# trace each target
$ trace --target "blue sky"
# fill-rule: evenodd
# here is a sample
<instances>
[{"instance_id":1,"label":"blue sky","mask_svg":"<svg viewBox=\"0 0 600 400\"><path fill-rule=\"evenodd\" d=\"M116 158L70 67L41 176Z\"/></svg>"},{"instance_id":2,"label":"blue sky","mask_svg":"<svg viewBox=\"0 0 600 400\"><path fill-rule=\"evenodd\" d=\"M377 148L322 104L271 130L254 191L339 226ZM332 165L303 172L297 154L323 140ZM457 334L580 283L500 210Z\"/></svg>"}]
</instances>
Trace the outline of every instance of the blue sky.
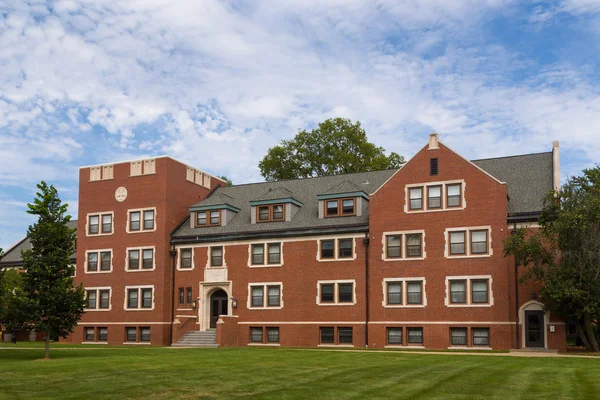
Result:
<instances>
[{"instance_id":1,"label":"blue sky","mask_svg":"<svg viewBox=\"0 0 600 400\"><path fill-rule=\"evenodd\" d=\"M562 179L596 163L600 152L600 0L515 1L509 0L306 0L294 2L249 1L117 0L42 1L2 0L0 4L0 247L7 248L23 236L32 219L24 212L35 194L35 184L42 179L55 185L76 216L79 166L154 155L167 154L213 174L225 174L238 183L260 180L257 164L269 147L329 117L339 116L361 121L371 141L408 158L425 143L430 132L438 131L442 141L471 159L551 150L552 140L561 140Z\"/></svg>"}]
</instances>

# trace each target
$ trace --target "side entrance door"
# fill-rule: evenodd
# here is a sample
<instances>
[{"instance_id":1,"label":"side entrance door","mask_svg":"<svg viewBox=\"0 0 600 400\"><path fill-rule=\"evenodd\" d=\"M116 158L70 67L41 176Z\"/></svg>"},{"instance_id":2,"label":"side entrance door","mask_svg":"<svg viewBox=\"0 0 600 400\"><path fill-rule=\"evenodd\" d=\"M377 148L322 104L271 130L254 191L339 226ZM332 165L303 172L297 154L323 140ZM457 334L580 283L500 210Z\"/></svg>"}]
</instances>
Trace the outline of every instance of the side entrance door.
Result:
<instances>
[{"instance_id":1,"label":"side entrance door","mask_svg":"<svg viewBox=\"0 0 600 400\"><path fill-rule=\"evenodd\" d=\"M544 337L545 333L544 322L544 311L525 311L526 348L527 347L531 347L535 348L537 347L544 348Z\"/></svg>"},{"instance_id":2,"label":"side entrance door","mask_svg":"<svg viewBox=\"0 0 600 400\"><path fill-rule=\"evenodd\" d=\"M222 290L218 290L211 295L211 301L210 328L212 329L216 328L216 324L220 315L228 315L228 297L226 292Z\"/></svg>"}]
</instances>

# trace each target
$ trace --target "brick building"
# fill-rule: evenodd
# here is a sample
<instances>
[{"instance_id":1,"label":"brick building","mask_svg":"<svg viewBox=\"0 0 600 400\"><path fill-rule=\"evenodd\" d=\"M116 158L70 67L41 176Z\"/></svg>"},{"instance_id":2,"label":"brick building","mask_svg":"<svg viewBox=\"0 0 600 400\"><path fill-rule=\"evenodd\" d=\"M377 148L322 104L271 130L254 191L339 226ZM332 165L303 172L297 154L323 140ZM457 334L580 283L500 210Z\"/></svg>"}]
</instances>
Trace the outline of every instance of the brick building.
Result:
<instances>
[{"instance_id":1,"label":"brick building","mask_svg":"<svg viewBox=\"0 0 600 400\"><path fill-rule=\"evenodd\" d=\"M559 185L558 143L547 153L468 161L438 141L437 135L401 169L224 187L224 181L166 157L81 168L76 282L83 282L88 295L88 311L68 341L119 344L217 344L221 346L298 346L456 348L499 349L522 348L566 349L566 325L560 317L544 312L534 284L518 285L514 260L502 256L502 240L520 225L535 228L545 193Z\"/></svg>"}]
</instances>

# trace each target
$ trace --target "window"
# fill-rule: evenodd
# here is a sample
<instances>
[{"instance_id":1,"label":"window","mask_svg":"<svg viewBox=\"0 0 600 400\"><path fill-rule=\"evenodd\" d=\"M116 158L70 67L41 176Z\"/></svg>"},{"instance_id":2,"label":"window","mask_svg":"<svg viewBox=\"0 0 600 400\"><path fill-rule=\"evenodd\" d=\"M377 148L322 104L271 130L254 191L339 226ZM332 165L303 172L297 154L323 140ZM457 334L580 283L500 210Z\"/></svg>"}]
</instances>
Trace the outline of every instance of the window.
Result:
<instances>
[{"instance_id":1,"label":"window","mask_svg":"<svg viewBox=\"0 0 600 400\"><path fill-rule=\"evenodd\" d=\"M471 280L472 288L472 303L488 303L488 280Z\"/></svg>"},{"instance_id":2,"label":"window","mask_svg":"<svg viewBox=\"0 0 600 400\"><path fill-rule=\"evenodd\" d=\"M131 270L135 270L139 269L139 250L130 250L129 252L129 256L128 269Z\"/></svg>"},{"instance_id":3,"label":"window","mask_svg":"<svg viewBox=\"0 0 600 400\"><path fill-rule=\"evenodd\" d=\"M356 198L348 198L346 199L341 199L325 200L325 217L351 216L356 215Z\"/></svg>"},{"instance_id":4,"label":"window","mask_svg":"<svg viewBox=\"0 0 600 400\"><path fill-rule=\"evenodd\" d=\"M268 289L268 294L267 292L268 298L267 305L270 307L276 307L280 306L280 287L278 286L268 286L267 291Z\"/></svg>"},{"instance_id":5,"label":"window","mask_svg":"<svg viewBox=\"0 0 600 400\"><path fill-rule=\"evenodd\" d=\"M454 280L450 282L450 303L466 303L466 280Z\"/></svg>"},{"instance_id":6,"label":"window","mask_svg":"<svg viewBox=\"0 0 600 400\"><path fill-rule=\"evenodd\" d=\"M88 253L88 258L87 271L97 271L98 267L98 253Z\"/></svg>"},{"instance_id":7,"label":"window","mask_svg":"<svg viewBox=\"0 0 600 400\"><path fill-rule=\"evenodd\" d=\"M335 240L322 240L321 243L321 259L333 259L335 255Z\"/></svg>"},{"instance_id":8,"label":"window","mask_svg":"<svg viewBox=\"0 0 600 400\"><path fill-rule=\"evenodd\" d=\"M355 303L355 296L354 281L337 281L335 282L318 282L318 287L319 295L317 304L325 305L340 304L351 305Z\"/></svg>"},{"instance_id":9,"label":"window","mask_svg":"<svg viewBox=\"0 0 600 400\"><path fill-rule=\"evenodd\" d=\"M422 200L423 192L423 188L421 187L417 187L415 188L410 188L409 192L410 200L410 204L409 209L412 210L421 210L423 207Z\"/></svg>"},{"instance_id":10,"label":"window","mask_svg":"<svg viewBox=\"0 0 600 400\"><path fill-rule=\"evenodd\" d=\"M428 209L440 209L442 206L441 200L441 196L442 186L440 185L438 186L429 186L427 187L428 193Z\"/></svg>"},{"instance_id":11,"label":"window","mask_svg":"<svg viewBox=\"0 0 600 400\"><path fill-rule=\"evenodd\" d=\"M254 244L251 246L252 252L252 264L255 265L263 265L264 263L264 245L262 244Z\"/></svg>"},{"instance_id":12,"label":"window","mask_svg":"<svg viewBox=\"0 0 600 400\"><path fill-rule=\"evenodd\" d=\"M182 305L184 304L185 296L184 288L179 288L179 304Z\"/></svg>"},{"instance_id":13,"label":"window","mask_svg":"<svg viewBox=\"0 0 600 400\"><path fill-rule=\"evenodd\" d=\"M272 205L258 206L256 207L257 217L257 222L268 222L285 221L285 209L283 204L276 204Z\"/></svg>"},{"instance_id":14,"label":"window","mask_svg":"<svg viewBox=\"0 0 600 400\"><path fill-rule=\"evenodd\" d=\"M188 287L186 290L186 300L187 304L192 304L193 302L193 295L192 288Z\"/></svg>"},{"instance_id":15,"label":"window","mask_svg":"<svg viewBox=\"0 0 600 400\"><path fill-rule=\"evenodd\" d=\"M103 271L110 271L111 267L111 252L101 252L101 265L100 269Z\"/></svg>"},{"instance_id":16,"label":"window","mask_svg":"<svg viewBox=\"0 0 600 400\"><path fill-rule=\"evenodd\" d=\"M402 328L387 328L387 344L390 345L402 345L403 343L402 332Z\"/></svg>"},{"instance_id":17,"label":"window","mask_svg":"<svg viewBox=\"0 0 600 400\"><path fill-rule=\"evenodd\" d=\"M133 327L130 327L126 328L126 341L129 342L136 342L137 340L137 329Z\"/></svg>"},{"instance_id":18,"label":"window","mask_svg":"<svg viewBox=\"0 0 600 400\"><path fill-rule=\"evenodd\" d=\"M102 233L111 233L112 231L112 215L110 214L105 214L107 215L102 215Z\"/></svg>"},{"instance_id":19,"label":"window","mask_svg":"<svg viewBox=\"0 0 600 400\"><path fill-rule=\"evenodd\" d=\"M352 338L352 328L350 327L344 327L342 328L338 328L338 343L341 344L351 344L353 343Z\"/></svg>"},{"instance_id":20,"label":"window","mask_svg":"<svg viewBox=\"0 0 600 400\"><path fill-rule=\"evenodd\" d=\"M253 343L263 343L263 328L261 327L253 327L251 328L250 329L250 342Z\"/></svg>"},{"instance_id":21,"label":"window","mask_svg":"<svg viewBox=\"0 0 600 400\"><path fill-rule=\"evenodd\" d=\"M110 309L110 289L99 289L86 289L86 310L106 310Z\"/></svg>"},{"instance_id":22,"label":"window","mask_svg":"<svg viewBox=\"0 0 600 400\"><path fill-rule=\"evenodd\" d=\"M98 341L102 342L106 342L107 340L107 333L108 331L106 327L101 327L99 328L98 329Z\"/></svg>"},{"instance_id":23,"label":"window","mask_svg":"<svg viewBox=\"0 0 600 400\"><path fill-rule=\"evenodd\" d=\"M254 286L256 287L252 287L252 301L251 303L252 307L263 307L263 287L261 286Z\"/></svg>"},{"instance_id":24,"label":"window","mask_svg":"<svg viewBox=\"0 0 600 400\"><path fill-rule=\"evenodd\" d=\"M144 342L150 342L150 328L148 327L143 327L141 328L140 329L141 341Z\"/></svg>"},{"instance_id":25,"label":"window","mask_svg":"<svg viewBox=\"0 0 600 400\"><path fill-rule=\"evenodd\" d=\"M447 207L460 207L461 205L461 184L448 184L450 185L446 185L447 197L447 204L446 202Z\"/></svg>"},{"instance_id":26,"label":"window","mask_svg":"<svg viewBox=\"0 0 600 400\"><path fill-rule=\"evenodd\" d=\"M101 235L112 234L113 230L113 213L100 213L98 214L93 214L88 216L88 229L87 231L88 235Z\"/></svg>"},{"instance_id":27,"label":"window","mask_svg":"<svg viewBox=\"0 0 600 400\"><path fill-rule=\"evenodd\" d=\"M142 258L141 265L141 269L153 269L154 267L153 249L132 249L128 251L128 270L140 270L140 253Z\"/></svg>"},{"instance_id":28,"label":"window","mask_svg":"<svg viewBox=\"0 0 600 400\"><path fill-rule=\"evenodd\" d=\"M126 309L132 309L130 310L141 309L153 309L153 288L145 287L137 287L135 288L126 288L127 297L126 298Z\"/></svg>"},{"instance_id":29,"label":"window","mask_svg":"<svg viewBox=\"0 0 600 400\"><path fill-rule=\"evenodd\" d=\"M251 285L249 290L250 294L250 308L264 308L262 307L270 308L268 307L278 308L282 306L281 297L281 284L259 284L261 285L254 284L256 285Z\"/></svg>"},{"instance_id":30,"label":"window","mask_svg":"<svg viewBox=\"0 0 600 400\"><path fill-rule=\"evenodd\" d=\"M278 343L279 341L279 328L277 327L268 327L266 328L267 334L267 342L270 343Z\"/></svg>"},{"instance_id":31,"label":"window","mask_svg":"<svg viewBox=\"0 0 600 400\"><path fill-rule=\"evenodd\" d=\"M477 230L475 231L470 231L471 237L471 254L487 254L487 246L488 240L487 236L488 230Z\"/></svg>"},{"instance_id":32,"label":"window","mask_svg":"<svg viewBox=\"0 0 600 400\"><path fill-rule=\"evenodd\" d=\"M195 226L198 227L221 226L221 210L211 210L209 211L196 211L196 222Z\"/></svg>"},{"instance_id":33,"label":"window","mask_svg":"<svg viewBox=\"0 0 600 400\"><path fill-rule=\"evenodd\" d=\"M450 232L450 255L460 255L465 254L465 231L457 231L455 232Z\"/></svg>"},{"instance_id":34,"label":"window","mask_svg":"<svg viewBox=\"0 0 600 400\"><path fill-rule=\"evenodd\" d=\"M334 338L335 340L334 333L334 328L332 327L321 327L320 330L320 343L323 344L334 344Z\"/></svg>"},{"instance_id":35,"label":"window","mask_svg":"<svg viewBox=\"0 0 600 400\"><path fill-rule=\"evenodd\" d=\"M196 226L203 226L207 225L207 212L205 211L200 211L196 213Z\"/></svg>"},{"instance_id":36,"label":"window","mask_svg":"<svg viewBox=\"0 0 600 400\"><path fill-rule=\"evenodd\" d=\"M85 341L91 342L95 341L95 329L93 328L85 328Z\"/></svg>"},{"instance_id":37,"label":"window","mask_svg":"<svg viewBox=\"0 0 600 400\"><path fill-rule=\"evenodd\" d=\"M151 249L145 249L143 250L142 251L143 255L143 259L142 268L145 269L153 269L153 250Z\"/></svg>"},{"instance_id":38,"label":"window","mask_svg":"<svg viewBox=\"0 0 600 400\"><path fill-rule=\"evenodd\" d=\"M421 257L421 250L422 234L406 234L406 258L417 257Z\"/></svg>"},{"instance_id":39,"label":"window","mask_svg":"<svg viewBox=\"0 0 600 400\"><path fill-rule=\"evenodd\" d=\"M408 344L423 344L423 328L407 328L407 335L408 341L407 339Z\"/></svg>"},{"instance_id":40,"label":"window","mask_svg":"<svg viewBox=\"0 0 600 400\"><path fill-rule=\"evenodd\" d=\"M407 284L407 304L422 304L422 282L418 281L408 281Z\"/></svg>"},{"instance_id":41,"label":"window","mask_svg":"<svg viewBox=\"0 0 600 400\"><path fill-rule=\"evenodd\" d=\"M266 265L276 265L281 264L281 243L267 243L266 246L268 254L266 260ZM251 265L265 265L265 244L251 244Z\"/></svg>"},{"instance_id":42,"label":"window","mask_svg":"<svg viewBox=\"0 0 600 400\"><path fill-rule=\"evenodd\" d=\"M210 247L211 261L211 267L219 267L223 266L223 249L222 245L217 247Z\"/></svg>"},{"instance_id":43,"label":"window","mask_svg":"<svg viewBox=\"0 0 600 400\"><path fill-rule=\"evenodd\" d=\"M100 300L99 305L99 309L109 309L110 307L110 290L99 290L99 294Z\"/></svg>"},{"instance_id":44,"label":"window","mask_svg":"<svg viewBox=\"0 0 600 400\"><path fill-rule=\"evenodd\" d=\"M192 268L192 249L181 249L181 257L180 268L183 269L188 269Z\"/></svg>"},{"instance_id":45,"label":"window","mask_svg":"<svg viewBox=\"0 0 600 400\"><path fill-rule=\"evenodd\" d=\"M402 250L402 235L391 235L386 237L386 244L387 248L386 250L387 258L402 258L401 248Z\"/></svg>"},{"instance_id":46,"label":"window","mask_svg":"<svg viewBox=\"0 0 600 400\"><path fill-rule=\"evenodd\" d=\"M96 215L92 216L89 216L88 234L98 234L99 232L99 219L100 217Z\"/></svg>"},{"instance_id":47,"label":"window","mask_svg":"<svg viewBox=\"0 0 600 400\"><path fill-rule=\"evenodd\" d=\"M352 256L353 239L339 239L338 242L338 248L339 246L338 254L338 258L351 258Z\"/></svg>"},{"instance_id":48,"label":"window","mask_svg":"<svg viewBox=\"0 0 600 400\"><path fill-rule=\"evenodd\" d=\"M86 272L100 272L98 271L106 272L106 271L110 272L112 268L111 258L112 254L111 251L96 251L92 252L87 252L87 265Z\"/></svg>"},{"instance_id":49,"label":"window","mask_svg":"<svg viewBox=\"0 0 600 400\"><path fill-rule=\"evenodd\" d=\"M95 290L91 291L87 291L87 308L90 309L96 309L97 301L97 291Z\"/></svg>"},{"instance_id":50,"label":"window","mask_svg":"<svg viewBox=\"0 0 600 400\"><path fill-rule=\"evenodd\" d=\"M391 304L393 305L398 304L402 304L402 282L387 282L387 304Z\"/></svg>"},{"instance_id":51,"label":"window","mask_svg":"<svg viewBox=\"0 0 600 400\"><path fill-rule=\"evenodd\" d=\"M450 331L451 341L451 345L456 346L466 346L467 344L467 329L465 328L451 328Z\"/></svg>"},{"instance_id":52,"label":"window","mask_svg":"<svg viewBox=\"0 0 600 400\"><path fill-rule=\"evenodd\" d=\"M281 244L279 243L270 243L267 245L268 249L268 264L279 264L281 261Z\"/></svg>"},{"instance_id":53,"label":"window","mask_svg":"<svg viewBox=\"0 0 600 400\"><path fill-rule=\"evenodd\" d=\"M433 176L439 175L438 174L438 158L431 158L430 161L430 175Z\"/></svg>"},{"instance_id":54,"label":"window","mask_svg":"<svg viewBox=\"0 0 600 400\"><path fill-rule=\"evenodd\" d=\"M155 209L143 209L141 210L129 210L128 213L129 214L128 221L128 232L134 232L153 231L155 228Z\"/></svg>"},{"instance_id":55,"label":"window","mask_svg":"<svg viewBox=\"0 0 600 400\"><path fill-rule=\"evenodd\" d=\"M489 346L489 328L472 328L472 340L473 346Z\"/></svg>"}]
</instances>

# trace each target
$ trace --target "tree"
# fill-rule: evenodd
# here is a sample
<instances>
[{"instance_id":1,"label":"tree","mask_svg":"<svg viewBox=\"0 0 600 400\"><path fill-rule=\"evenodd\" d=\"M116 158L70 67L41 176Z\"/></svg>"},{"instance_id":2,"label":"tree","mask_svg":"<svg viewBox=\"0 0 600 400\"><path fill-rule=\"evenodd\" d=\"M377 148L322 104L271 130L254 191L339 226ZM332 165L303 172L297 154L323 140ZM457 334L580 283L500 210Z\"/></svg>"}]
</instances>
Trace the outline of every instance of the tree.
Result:
<instances>
[{"instance_id":1,"label":"tree","mask_svg":"<svg viewBox=\"0 0 600 400\"><path fill-rule=\"evenodd\" d=\"M23 290L23 278L21 273L14 269L10 269L5 271L0 272L0 319L9 332L21 329L25 326L29 318L29 301Z\"/></svg>"},{"instance_id":2,"label":"tree","mask_svg":"<svg viewBox=\"0 0 600 400\"><path fill-rule=\"evenodd\" d=\"M532 233L521 229L504 241L504 255L514 255L519 263L528 268L525 279L532 279L543 284L539 295L547 310L577 321L578 335L588 350L599 352L599 347L593 326L598 323L600 315L600 167L583 170L583 176L571 178L559 190L548 195L540 219L540 229Z\"/></svg>"},{"instance_id":3,"label":"tree","mask_svg":"<svg viewBox=\"0 0 600 400\"><path fill-rule=\"evenodd\" d=\"M220 176L217 177L225 181L226 182L226 186L232 186L233 184L233 183L227 176L224 175Z\"/></svg>"},{"instance_id":4,"label":"tree","mask_svg":"<svg viewBox=\"0 0 600 400\"><path fill-rule=\"evenodd\" d=\"M22 257L27 271L23 274L24 286L24 291L30 302L30 320L37 330L46 332L45 359L49 359L49 338L58 336L65 337L73 330L84 311L84 291L81 285L75 288L73 283L74 268L70 263L70 257L74 250L73 246L77 230L69 228L66 224L70 221L70 216L66 214L68 205L62 204L56 189L43 181L37 185L39 190L32 204L28 204L28 213L38 217L37 223L29 227L27 234L31 242L31 249L22 252Z\"/></svg>"},{"instance_id":5,"label":"tree","mask_svg":"<svg viewBox=\"0 0 600 400\"><path fill-rule=\"evenodd\" d=\"M319 124L318 128L311 131L301 130L293 140L283 140L280 145L270 148L264 158L259 164L262 176L268 181L273 181L285 179L294 179L337 174L382 170L392 168L399 168L405 161L403 157L393 152L386 156L382 147L378 147L367 141L366 133L359 122L353 123L349 119L335 118L326 120Z\"/></svg>"}]
</instances>

